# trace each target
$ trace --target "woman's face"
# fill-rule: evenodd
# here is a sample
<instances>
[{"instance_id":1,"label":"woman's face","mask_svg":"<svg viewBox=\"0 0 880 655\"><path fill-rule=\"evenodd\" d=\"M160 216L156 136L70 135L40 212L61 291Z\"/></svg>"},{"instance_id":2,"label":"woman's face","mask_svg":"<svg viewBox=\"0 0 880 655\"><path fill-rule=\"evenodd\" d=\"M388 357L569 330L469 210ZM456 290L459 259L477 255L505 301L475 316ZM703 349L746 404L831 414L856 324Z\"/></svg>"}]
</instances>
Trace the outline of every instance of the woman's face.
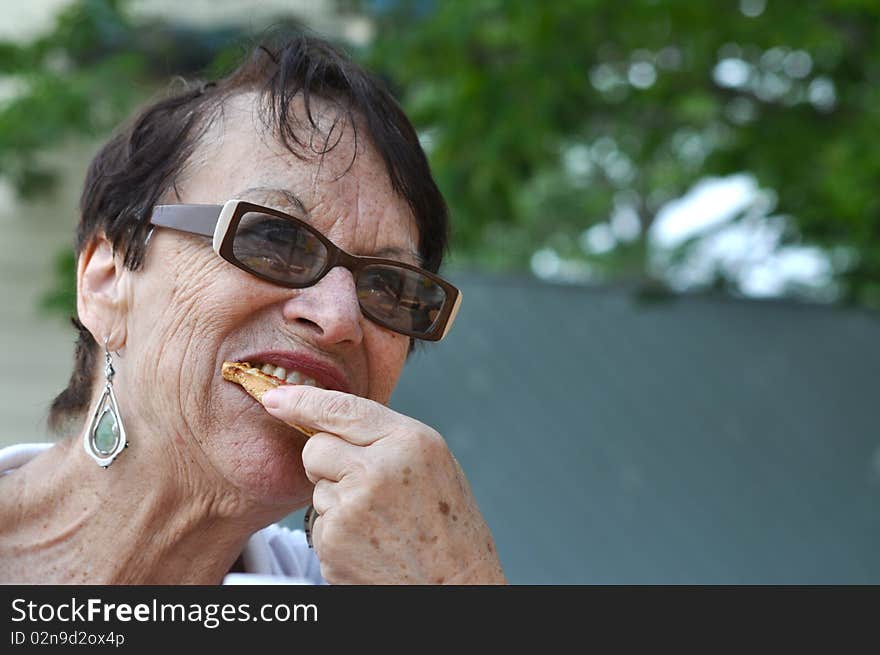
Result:
<instances>
[{"instance_id":1,"label":"woman's face","mask_svg":"<svg viewBox=\"0 0 880 655\"><path fill-rule=\"evenodd\" d=\"M116 389L124 420L137 424L137 438L165 451L178 475L188 476L194 484L231 485L259 503L282 507L306 504L311 492L300 461L305 438L273 418L239 386L221 379L221 364L225 360L259 362L281 358L289 374L299 368L325 386L343 387L349 392L387 404L405 361L409 340L366 319L359 310L352 273L338 266L312 287L295 291L264 282L222 260L212 251L210 239L160 228L152 235L143 269L131 275L125 349L117 366ZM305 160L295 157L265 131L253 111L254 95L233 97L203 139L169 203L221 204L234 197L302 215L295 203L300 200L311 223L338 245L352 254L386 256L416 264L418 232L408 204L393 192L382 161L360 129L353 163L355 141L351 125L338 126L329 139L340 143L322 158L310 152ZM327 134L299 134L303 141L323 144Z\"/></svg>"}]
</instances>

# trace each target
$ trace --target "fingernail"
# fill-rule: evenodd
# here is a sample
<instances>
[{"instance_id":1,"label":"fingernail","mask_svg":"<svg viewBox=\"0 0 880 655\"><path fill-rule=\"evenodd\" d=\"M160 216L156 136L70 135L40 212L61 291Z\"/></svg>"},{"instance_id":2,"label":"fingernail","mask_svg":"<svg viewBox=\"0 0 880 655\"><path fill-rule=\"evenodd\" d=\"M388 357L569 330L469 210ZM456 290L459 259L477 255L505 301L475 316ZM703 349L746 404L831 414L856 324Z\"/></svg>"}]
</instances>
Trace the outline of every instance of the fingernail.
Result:
<instances>
[{"instance_id":1,"label":"fingernail","mask_svg":"<svg viewBox=\"0 0 880 655\"><path fill-rule=\"evenodd\" d=\"M280 407L280 392L276 389L272 389L263 394L261 402L266 409L276 409Z\"/></svg>"}]
</instances>

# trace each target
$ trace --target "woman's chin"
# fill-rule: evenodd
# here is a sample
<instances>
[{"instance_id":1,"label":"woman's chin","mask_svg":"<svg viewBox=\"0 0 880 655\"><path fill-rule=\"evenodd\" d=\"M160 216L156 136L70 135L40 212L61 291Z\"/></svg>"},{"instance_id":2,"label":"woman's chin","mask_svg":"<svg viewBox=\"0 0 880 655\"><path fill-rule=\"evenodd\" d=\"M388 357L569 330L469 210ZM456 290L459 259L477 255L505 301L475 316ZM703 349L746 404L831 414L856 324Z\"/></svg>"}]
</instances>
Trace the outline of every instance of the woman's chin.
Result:
<instances>
[{"instance_id":1,"label":"woman's chin","mask_svg":"<svg viewBox=\"0 0 880 655\"><path fill-rule=\"evenodd\" d=\"M212 445L216 447L213 454L221 473L228 482L258 504L277 508L286 513L310 503L313 486L307 478L302 463L302 451L307 438L295 429L280 425L274 425L269 429L259 432L246 432L226 433L213 440Z\"/></svg>"}]
</instances>

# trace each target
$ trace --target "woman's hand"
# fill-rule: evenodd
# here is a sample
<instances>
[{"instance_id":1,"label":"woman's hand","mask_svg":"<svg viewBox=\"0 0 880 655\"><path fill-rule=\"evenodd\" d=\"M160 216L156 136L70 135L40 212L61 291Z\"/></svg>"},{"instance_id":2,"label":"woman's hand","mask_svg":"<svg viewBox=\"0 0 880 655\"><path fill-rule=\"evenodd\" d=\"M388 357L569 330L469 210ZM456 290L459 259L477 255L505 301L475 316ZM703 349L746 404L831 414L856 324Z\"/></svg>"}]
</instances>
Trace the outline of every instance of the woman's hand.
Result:
<instances>
[{"instance_id":1,"label":"woman's hand","mask_svg":"<svg viewBox=\"0 0 880 655\"><path fill-rule=\"evenodd\" d=\"M321 564L322 575L328 582L362 584L483 584L506 583L491 534L477 506L463 472L439 433L427 426L375 402L349 394L301 385L285 385L264 395L263 404L272 415L289 424L307 426L321 431L310 438L302 453L306 473L315 486L312 503L320 515L313 526L312 539Z\"/></svg>"}]
</instances>

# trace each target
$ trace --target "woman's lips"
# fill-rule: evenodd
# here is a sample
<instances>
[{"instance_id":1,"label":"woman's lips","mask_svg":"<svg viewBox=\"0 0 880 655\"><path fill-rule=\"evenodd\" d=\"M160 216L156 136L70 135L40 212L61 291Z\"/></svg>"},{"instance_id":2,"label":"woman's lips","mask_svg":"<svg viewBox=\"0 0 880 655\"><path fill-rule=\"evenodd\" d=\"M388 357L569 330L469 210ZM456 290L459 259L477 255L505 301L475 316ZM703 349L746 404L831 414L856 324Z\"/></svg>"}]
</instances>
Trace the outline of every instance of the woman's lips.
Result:
<instances>
[{"instance_id":1,"label":"woman's lips","mask_svg":"<svg viewBox=\"0 0 880 655\"><path fill-rule=\"evenodd\" d=\"M246 355L236 361L248 361L251 365L258 366L269 364L283 368L289 372L296 371L314 379L320 386L326 389L351 393L351 384L348 378L339 368L332 364L302 352L280 351L267 351Z\"/></svg>"},{"instance_id":2,"label":"woman's lips","mask_svg":"<svg viewBox=\"0 0 880 655\"><path fill-rule=\"evenodd\" d=\"M254 368L250 368L246 364L234 362L224 362L222 369L223 379L240 384L249 395L262 404L265 393L270 390L277 388L280 382L275 378ZM317 433L316 430L292 423L287 423L309 437Z\"/></svg>"}]
</instances>

